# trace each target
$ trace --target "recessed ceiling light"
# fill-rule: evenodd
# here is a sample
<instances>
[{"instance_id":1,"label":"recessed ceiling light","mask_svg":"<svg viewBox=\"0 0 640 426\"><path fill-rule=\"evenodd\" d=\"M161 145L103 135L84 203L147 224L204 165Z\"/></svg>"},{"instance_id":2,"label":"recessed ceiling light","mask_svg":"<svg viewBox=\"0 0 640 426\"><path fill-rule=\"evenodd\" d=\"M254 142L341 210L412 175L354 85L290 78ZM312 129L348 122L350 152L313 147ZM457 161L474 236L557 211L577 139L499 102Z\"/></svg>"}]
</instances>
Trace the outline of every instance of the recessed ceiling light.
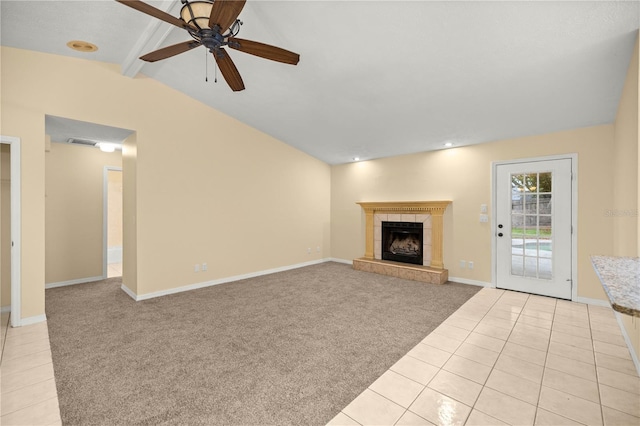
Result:
<instances>
[{"instance_id":1,"label":"recessed ceiling light","mask_svg":"<svg viewBox=\"0 0 640 426\"><path fill-rule=\"evenodd\" d=\"M360 158L358 157L353 157L353 161L357 161L356 162L360 160Z\"/></svg>"},{"instance_id":2,"label":"recessed ceiling light","mask_svg":"<svg viewBox=\"0 0 640 426\"><path fill-rule=\"evenodd\" d=\"M74 40L67 43L67 46L72 49L77 51L86 53L89 52L93 52L98 50L97 46L91 43L84 41L76 40Z\"/></svg>"},{"instance_id":3,"label":"recessed ceiling light","mask_svg":"<svg viewBox=\"0 0 640 426\"><path fill-rule=\"evenodd\" d=\"M447 142L443 145L446 147L452 147L453 145L453 143L451 142Z\"/></svg>"}]
</instances>

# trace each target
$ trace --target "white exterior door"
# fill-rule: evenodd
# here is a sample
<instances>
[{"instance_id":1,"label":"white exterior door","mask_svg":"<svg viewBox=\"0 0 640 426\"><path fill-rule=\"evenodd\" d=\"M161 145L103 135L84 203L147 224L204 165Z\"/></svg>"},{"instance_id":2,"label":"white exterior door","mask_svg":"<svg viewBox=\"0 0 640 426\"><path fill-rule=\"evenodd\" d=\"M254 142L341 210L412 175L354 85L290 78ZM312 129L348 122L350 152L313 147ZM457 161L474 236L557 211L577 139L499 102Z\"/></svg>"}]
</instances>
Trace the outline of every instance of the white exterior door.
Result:
<instances>
[{"instance_id":1,"label":"white exterior door","mask_svg":"<svg viewBox=\"0 0 640 426\"><path fill-rule=\"evenodd\" d=\"M496 165L496 267L497 287L501 288L571 300L572 292L572 163L572 159L559 159Z\"/></svg>"}]
</instances>

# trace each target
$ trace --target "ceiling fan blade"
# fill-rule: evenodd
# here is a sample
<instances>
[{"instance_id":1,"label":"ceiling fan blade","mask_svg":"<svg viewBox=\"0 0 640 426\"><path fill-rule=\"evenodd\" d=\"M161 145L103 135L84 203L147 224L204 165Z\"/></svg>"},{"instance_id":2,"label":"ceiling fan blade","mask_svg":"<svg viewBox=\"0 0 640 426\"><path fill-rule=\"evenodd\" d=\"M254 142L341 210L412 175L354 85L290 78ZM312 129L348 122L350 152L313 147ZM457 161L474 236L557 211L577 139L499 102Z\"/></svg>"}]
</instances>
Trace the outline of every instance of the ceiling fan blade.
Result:
<instances>
[{"instance_id":1,"label":"ceiling fan blade","mask_svg":"<svg viewBox=\"0 0 640 426\"><path fill-rule=\"evenodd\" d=\"M220 33L224 33L235 21L242 10L247 0L214 0L209 21L209 27L212 28L217 24L220 28Z\"/></svg>"},{"instance_id":2,"label":"ceiling fan blade","mask_svg":"<svg viewBox=\"0 0 640 426\"><path fill-rule=\"evenodd\" d=\"M213 55L220 70L223 76L233 91L240 91L245 89L245 87L241 77L236 67L231 58L223 48L219 48Z\"/></svg>"},{"instance_id":3,"label":"ceiling fan blade","mask_svg":"<svg viewBox=\"0 0 640 426\"><path fill-rule=\"evenodd\" d=\"M139 58L148 62L153 62L171 57L187 51L192 49L201 45L201 43L194 40L189 41L180 43L163 48L157 50L149 53Z\"/></svg>"},{"instance_id":4,"label":"ceiling fan blade","mask_svg":"<svg viewBox=\"0 0 640 426\"><path fill-rule=\"evenodd\" d=\"M296 65L299 61L299 54L277 47L254 41L236 38L228 38L228 45L230 48L267 59L288 64Z\"/></svg>"},{"instance_id":5,"label":"ceiling fan blade","mask_svg":"<svg viewBox=\"0 0 640 426\"><path fill-rule=\"evenodd\" d=\"M163 11L145 3L139 0L115 0L118 2L125 5L151 16L181 28L194 30L198 30L196 28L188 24L182 20L171 15Z\"/></svg>"}]
</instances>

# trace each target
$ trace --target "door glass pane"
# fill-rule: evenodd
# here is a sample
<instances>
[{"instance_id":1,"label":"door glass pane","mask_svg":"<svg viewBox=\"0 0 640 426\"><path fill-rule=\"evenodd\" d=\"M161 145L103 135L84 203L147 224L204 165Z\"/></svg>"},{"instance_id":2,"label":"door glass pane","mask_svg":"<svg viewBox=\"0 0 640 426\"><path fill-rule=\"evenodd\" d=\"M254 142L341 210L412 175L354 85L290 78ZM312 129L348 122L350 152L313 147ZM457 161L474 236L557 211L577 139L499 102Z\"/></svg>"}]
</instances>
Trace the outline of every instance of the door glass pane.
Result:
<instances>
[{"instance_id":1,"label":"door glass pane","mask_svg":"<svg viewBox=\"0 0 640 426\"><path fill-rule=\"evenodd\" d=\"M551 194L541 194L538 196L539 204L539 213L542 214L551 214Z\"/></svg>"},{"instance_id":2,"label":"door glass pane","mask_svg":"<svg viewBox=\"0 0 640 426\"><path fill-rule=\"evenodd\" d=\"M539 185L538 192L542 193L545 192L549 192L548 193L552 192L552 173L548 172L546 173L539 173Z\"/></svg>"},{"instance_id":3,"label":"door glass pane","mask_svg":"<svg viewBox=\"0 0 640 426\"><path fill-rule=\"evenodd\" d=\"M518 239L518 237L512 237L512 254L519 255L524 255L524 240L521 235Z\"/></svg>"},{"instance_id":4,"label":"door glass pane","mask_svg":"<svg viewBox=\"0 0 640 426\"><path fill-rule=\"evenodd\" d=\"M533 278L537 278L537 259L538 258L534 257L525 256L524 260L525 262L524 276L526 277Z\"/></svg>"},{"instance_id":5,"label":"door glass pane","mask_svg":"<svg viewBox=\"0 0 640 426\"><path fill-rule=\"evenodd\" d=\"M512 199L511 206L511 251L512 257L511 274L524 277L542 279L551 279L553 274L552 263L552 223L551 219L552 207L552 176L550 172L531 174L511 174Z\"/></svg>"},{"instance_id":6,"label":"door glass pane","mask_svg":"<svg viewBox=\"0 0 640 426\"><path fill-rule=\"evenodd\" d=\"M537 174L527 174L529 175L524 175L524 184L525 190L527 193L531 193L536 191L537 187Z\"/></svg>"},{"instance_id":7,"label":"door glass pane","mask_svg":"<svg viewBox=\"0 0 640 426\"><path fill-rule=\"evenodd\" d=\"M525 232L525 237L529 238L533 238L537 237L538 233L538 219L537 215L526 215L525 218L525 227L524 234Z\"/></svg>"},{"instance_id":8,"label":"door glass pane","mask_svg":"<svg viewBox=\"0 0 640 426\"><path fill-rule=\"evenodd\" d=\"M537 214L538 212L538 195L536 194L528 194L525 198L525 210L526 214Z\"/></svg>"}]
</instances>

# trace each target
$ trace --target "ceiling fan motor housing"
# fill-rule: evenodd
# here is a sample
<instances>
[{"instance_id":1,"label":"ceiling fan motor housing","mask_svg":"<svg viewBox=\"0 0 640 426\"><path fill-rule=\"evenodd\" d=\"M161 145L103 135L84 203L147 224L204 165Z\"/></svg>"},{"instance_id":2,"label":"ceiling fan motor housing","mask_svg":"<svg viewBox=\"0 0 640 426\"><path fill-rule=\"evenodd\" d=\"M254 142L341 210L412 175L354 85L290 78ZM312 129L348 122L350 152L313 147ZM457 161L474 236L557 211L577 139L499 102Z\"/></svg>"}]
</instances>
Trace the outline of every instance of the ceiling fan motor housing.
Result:
<instances>
[{"instance_id":1,"label":"ceiling fan motor housing","mask_svg":"<svg viewBox=\"0 0 640 426\"><path fill-rule=\"evenodd\" d=\"M224 37L220 33L215 31L211 29L203 29L194 34L192 32L192 35L195 39L200 41L210 52L214 53L217 49L225 44Z\"/></svg>"}]
</instances>

